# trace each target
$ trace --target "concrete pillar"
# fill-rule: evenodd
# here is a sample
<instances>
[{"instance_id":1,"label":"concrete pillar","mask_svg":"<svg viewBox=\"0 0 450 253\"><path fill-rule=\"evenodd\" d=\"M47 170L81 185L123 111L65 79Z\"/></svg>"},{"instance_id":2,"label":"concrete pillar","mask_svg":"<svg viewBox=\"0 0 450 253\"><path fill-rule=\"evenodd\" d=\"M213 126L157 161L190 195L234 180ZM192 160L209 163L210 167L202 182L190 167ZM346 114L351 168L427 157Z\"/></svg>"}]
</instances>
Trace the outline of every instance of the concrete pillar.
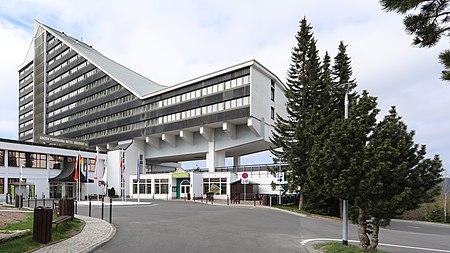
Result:
<instances>
[{"instance_id":1,"label":"concrete pillar","mask_svg":"<svg viewBox=\"0 0 450 253\"><path fill-rule=\"evenodd\" d=\"M237 156L233 156L233 166L237 167L240 166L241 162L240 156L236 155Z\"/></svg>"},{"instance_id":2,"label":"concrete pillar","mask_svg":"<svg viewBox=\"0 0 450 253\"><path fill-rule=\"evenodd\" d=\"M9 178L9 169L8 160L9 162L8 154L8 150L4 150L4 166L6 171L6 175L4 181L5 186L4 191L4 193L5 197L8 192L9 186L8 182Z\"/></svg>"}]
</instances>

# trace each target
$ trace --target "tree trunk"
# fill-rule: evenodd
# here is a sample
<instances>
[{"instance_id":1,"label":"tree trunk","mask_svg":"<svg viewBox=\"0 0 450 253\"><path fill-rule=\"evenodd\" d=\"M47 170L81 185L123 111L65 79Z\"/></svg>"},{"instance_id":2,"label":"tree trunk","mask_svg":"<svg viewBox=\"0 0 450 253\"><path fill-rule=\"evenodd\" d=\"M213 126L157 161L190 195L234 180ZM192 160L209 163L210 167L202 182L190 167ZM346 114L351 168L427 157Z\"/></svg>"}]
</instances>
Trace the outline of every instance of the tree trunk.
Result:
<instances>
[{"instance_id":1,"label":"tree trunk","mask_svg":"<svg viewBox=\"0 0 450 253\"><path fill-rule=\"evenodd\" d=\"M304 192L301 192L299 202L299 210L303 210L304 195Z\"/></svg>"},{"instance_id":2,"label":"tree trunk","mask_svg":"<svg viewBox=\"0 0 450 253\"><path fill-rule=\"evenodd\" d=\"M376 249L378 245L379 241L379 222L376 220L375 220L372 226L373 226L373 230L371 236L371 242L369 248L370 249Z\"/></svg>"},{"instance_id":3,"label":"tree trunk","mask_svg":"<svg viewBox=\"0 0 450 253\"><path fill-rule=\"evenodd\" d=\"M363 250L367 250L370 244L369 237L367 236L366 229L367 228L366 217L364 210L361 208L359 208L358 217L358 234L360 242L359 244L360 246Z\"/></svg>"}]
</instances>

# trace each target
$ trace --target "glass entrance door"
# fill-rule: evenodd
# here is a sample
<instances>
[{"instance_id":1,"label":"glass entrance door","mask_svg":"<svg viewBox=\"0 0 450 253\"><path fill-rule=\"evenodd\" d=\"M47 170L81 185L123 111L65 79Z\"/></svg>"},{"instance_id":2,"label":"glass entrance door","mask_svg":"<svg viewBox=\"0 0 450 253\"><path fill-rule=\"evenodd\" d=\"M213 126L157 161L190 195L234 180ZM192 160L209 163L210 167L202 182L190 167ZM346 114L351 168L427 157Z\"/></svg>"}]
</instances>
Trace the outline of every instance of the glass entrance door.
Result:
<instances>
[{"instance_id":1,"label":"glass entrance door","mask_svg":"<svg viewBox=\"0 0 450 253\"><path fill-rule=\"evenodd\" d=\"M180 185L180 189L181 197L183 198L190 199L190 181L186 179L182 181Z\"/></svg>"}]
</instances>

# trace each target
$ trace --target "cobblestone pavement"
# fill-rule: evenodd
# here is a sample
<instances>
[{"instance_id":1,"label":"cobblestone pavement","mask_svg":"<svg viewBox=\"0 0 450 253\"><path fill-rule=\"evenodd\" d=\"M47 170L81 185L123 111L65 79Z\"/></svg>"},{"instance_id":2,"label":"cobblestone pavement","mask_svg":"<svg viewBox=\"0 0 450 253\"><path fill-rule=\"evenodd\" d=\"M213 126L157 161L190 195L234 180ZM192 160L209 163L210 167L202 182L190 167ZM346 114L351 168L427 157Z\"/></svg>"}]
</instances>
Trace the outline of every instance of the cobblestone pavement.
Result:
<instances>
[{"instance_id":1,"label":"cobblestone pavement","mask_svg":"<svg viewBox=\"0 0 450 253\"><path fill-rule=\"evenodd\" d=\"M66 240L41 248L33 252L42 253L60 253L91 252L93 251L107 242L114 236L116 232L116 228L111 224L106 221L100 219L79 215L75 215L75 217L82 220L86 223L82 231L76 235Z\"/></svg>"}]
</instances>

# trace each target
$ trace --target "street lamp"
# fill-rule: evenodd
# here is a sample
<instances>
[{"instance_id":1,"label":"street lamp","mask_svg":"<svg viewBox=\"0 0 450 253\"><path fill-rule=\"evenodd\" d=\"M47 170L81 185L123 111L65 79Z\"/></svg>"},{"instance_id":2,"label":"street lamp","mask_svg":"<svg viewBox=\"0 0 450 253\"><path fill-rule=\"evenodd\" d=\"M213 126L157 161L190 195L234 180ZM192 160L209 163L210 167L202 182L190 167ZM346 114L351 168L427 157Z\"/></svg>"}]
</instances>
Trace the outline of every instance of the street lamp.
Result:
<instances>
[{"instance_id":1,"label":"street lamp","mask_svg":"<svg viewBox=\"0 0 450 253\"><path fill-rule=\"evenodd\" d=\"M343 199L343 206L342 204L343 212L343 226L342 231L343 235L342 244L344 245L348 245L348 199ZM347 120L348 118L348 109L349 105L348 92L348 86L353 83L344 83L341 85L345 85L345 89L344 106L344 119Z\"/></svg>"}]
</instances>

